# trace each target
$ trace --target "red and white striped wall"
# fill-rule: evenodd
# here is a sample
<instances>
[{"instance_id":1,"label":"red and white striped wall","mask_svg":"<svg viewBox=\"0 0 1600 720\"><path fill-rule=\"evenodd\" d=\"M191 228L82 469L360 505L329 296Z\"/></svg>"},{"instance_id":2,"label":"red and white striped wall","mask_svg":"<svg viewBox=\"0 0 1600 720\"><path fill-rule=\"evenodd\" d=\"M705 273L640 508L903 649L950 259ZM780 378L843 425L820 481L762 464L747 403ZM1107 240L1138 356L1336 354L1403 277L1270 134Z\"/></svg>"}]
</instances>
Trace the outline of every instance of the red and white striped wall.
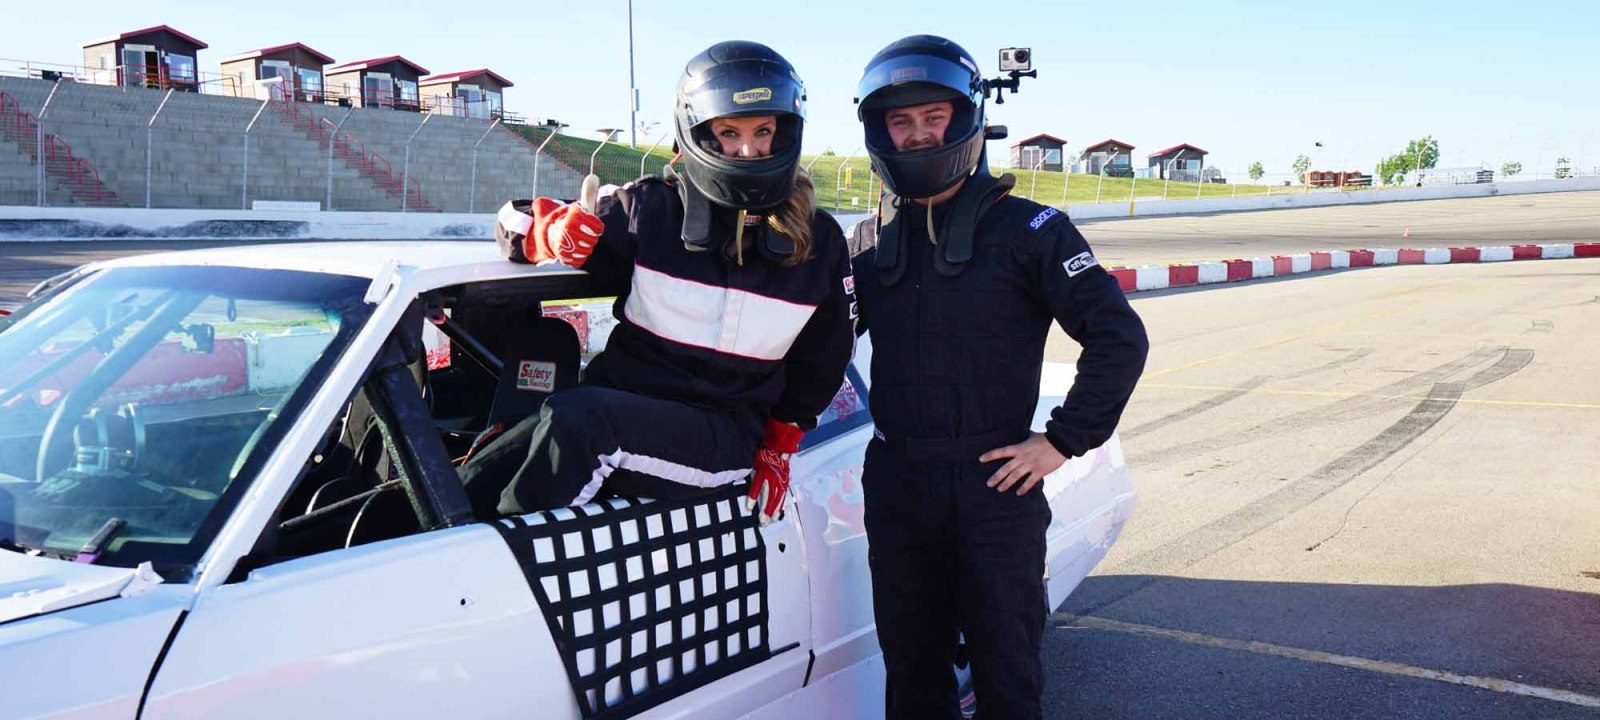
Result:
<instances>
[{"instance_id":1,"label":"red and white striped wall","mask_svg":"<svg viewBox=\"0 0 1600 720\"><path fill-rule=\"evenodd\" d=\"M1600 257L1600 242L1587 243L1473 247L1337 250L1267 257L1178 264L1109 268L1125 293L1187 286L1234 282L1344 268L1412 264L1443 264Z\"/></svg>"}]
</instances>

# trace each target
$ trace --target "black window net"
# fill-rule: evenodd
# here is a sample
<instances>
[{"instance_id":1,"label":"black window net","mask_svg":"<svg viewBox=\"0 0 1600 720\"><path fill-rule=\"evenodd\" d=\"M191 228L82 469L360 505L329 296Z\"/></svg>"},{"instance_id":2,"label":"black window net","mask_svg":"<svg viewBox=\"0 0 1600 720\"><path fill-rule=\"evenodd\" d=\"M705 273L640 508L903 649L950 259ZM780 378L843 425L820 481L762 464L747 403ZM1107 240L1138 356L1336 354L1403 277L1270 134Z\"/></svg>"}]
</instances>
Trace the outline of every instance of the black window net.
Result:
<instances>
[{"instance_id":1,"label":"black window net","mask_svg":"<svg viewBox=\"0 0 1600 720\"><path fill-rule=\"evenodd\" d=\"M626 718L770 658L765 546L755 518L739 501L748 488L741 483L689 501L660 501L614 498L592 504L500 520L496 525L506 539L542 609L584 718Z\"/></svg>"}]
</instances>

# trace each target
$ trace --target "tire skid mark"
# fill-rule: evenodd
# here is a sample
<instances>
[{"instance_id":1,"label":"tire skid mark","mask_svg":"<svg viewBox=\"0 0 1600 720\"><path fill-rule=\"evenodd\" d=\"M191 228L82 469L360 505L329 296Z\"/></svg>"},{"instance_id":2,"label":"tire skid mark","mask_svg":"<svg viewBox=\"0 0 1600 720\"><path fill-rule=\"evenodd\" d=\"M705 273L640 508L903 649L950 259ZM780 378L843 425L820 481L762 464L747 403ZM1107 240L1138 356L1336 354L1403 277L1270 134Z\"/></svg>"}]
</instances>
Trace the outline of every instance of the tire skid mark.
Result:
<instances>
[{"instance_id":1,"label":"tire skid mark","mask_svg":"<svg viewBox=\"0 0 1600 720\"><path fill-rule=\"evenodd\" d=\"M1509 348L1498 362L1491 366L1480 371L1466 381L1466 391L1472 391L1503 379L1526 367L1532 362L1535 351L1528 349Z\"/></svg>"},{"instance_id":2,"label":"tire skid mark","mask_svg":"<svg viewBox=\"0 0 1600 720\"><path fill-rule=\"evenodd\" d=\"M1371 416L1384 412L1400 401L1382 396L1401 396L1414 395L1465 370L1471 369L1498 355L1504 356L1507 351L1504 347L1479 348L1460 358L1381 386L1363 395L1344 399L1322 406L1301 411L1238 431L1146 452L1131 451L1128 456L1129 464L1146 464L1187 457L1248 444L1269 437Z\"/></svg>"},{"instance_id":3,"label":"tire skid mark","mask_svg":"<svg viewBox=\"0 0 1600 720\"><path fill-rule=\"evenodd\" d=\"M1346 452L1297 481L1209 523L1114 567L1119 576L1128 576L1129 580L1107 584L1098 602L1093 600L1078 613L1090 615L1158 582L1161 576L1172 576L1246 538L1337 490L1390 458L1428 432L1456 406L1464 393L1504 379L1532 363L1534 350L1507 347L1497 362L1473 374L1465 382L1438 382L1410 412L1366 442Z\"/></svg>"},{"instance_id":4,"label":"tire skid mark","mask_svg":"<svg viewBox=\"0 0 1600 720\"><path fill-rule=\"evenodd\" d=\"M1103 597L1089 600L1076 614L1091 615L1159 581L1161 576L1172 576L1258 532L1340 488L1391 457L1431 429L1454 407L1467 386L1461 382L1435 383L1428 396L1402 418L1363 444L1346 452L1304 477L1215 520L1111 568L1130 580L1119 583L1108 583Z\"/></svg>"},{"instance_id":5,"label":"tire skid mark","mask_svg":"<svg viewBox=\"0 0 1600 720\"><path fill-rule=\"evenodd\" d=\"M1330 361L1318 366L1288 374L1279 376L1278 380L1293 380L1316 375L1347 365L1352 364L1372 354L1376 349L1369 347L1355 349L1345 356Z\"/></svg>"},{"instance_id":6,"label":"tire skid mark","mask_svg":"<svg viewBox=\"0 0 1600 720\"><path fill-rule=\"evenodd\" d=\"M1195 417L1246 395L1274 378L1270 376L1257 376L1239 383L1236 388L1224 391L1190 406L1119 433L1125 439L1137 437ZM1290 380L1325 372L1354 363L1372 354L1374 348L1359 348L1341 357L1311 368L1276 377L1277 380Z\"/></svg>"},{"instance_id":7,"label":"tire skid mark","mask_svg":"<svg viewBox=\"0 0 1600 720\"><path fill-rule=\"evenodd\" d=\"M1142 424L1126 431L1118 431L1123 440L1140 436L1188 419L1221 406L1246 395L1269 380L1270 376L1257 376L1241 382L1238 388L1222 392L1198 403Z\"/></svg>"}]
</instances>

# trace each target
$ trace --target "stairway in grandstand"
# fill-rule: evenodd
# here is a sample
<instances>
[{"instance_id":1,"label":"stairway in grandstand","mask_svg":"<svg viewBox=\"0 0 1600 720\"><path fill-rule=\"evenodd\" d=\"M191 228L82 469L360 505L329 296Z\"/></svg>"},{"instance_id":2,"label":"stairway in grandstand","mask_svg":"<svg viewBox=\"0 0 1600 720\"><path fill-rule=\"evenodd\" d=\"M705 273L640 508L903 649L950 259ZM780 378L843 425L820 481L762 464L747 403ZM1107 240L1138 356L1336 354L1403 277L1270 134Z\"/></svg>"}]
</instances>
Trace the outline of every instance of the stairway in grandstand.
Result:
<instances>
[{"instance_id":1,"label":"stairway in grandstand","mask_svg":"<svg viewBox=\"0 0 1600 720\"><path fill-rule=\"evenodd\" d=\"M19 175L18 170L26 171L27 167L36 167L42 162L48 183L45 200L52 205L69 203L97 207L127 207L119 195L105 186L95 165L80 155L58 134L40 132L38 122L33 114L25 111L19 99L0 90L0 136L16 147L16 155L27 159L25 167L21 161L0 163L8 174ZM17 176L4 183L19 190L31 183L37 191L38 178L28 179Z\"/></svg>"},{"instance_id":2,"label":"stairway in grandstand","mask_svg":"<svg viewBox=\"0 0 1600 720\"><path fill-rule=\"evenodd\" d=\"M334 135L337 123L317 115L309 104L290 101L286 102L272 102L267 105L275 115L320 147L327 147L332 136L332 155L403 206L406 210L418 212L442 212L424 196L422 182L403 166L398 167L386 156L374 150L368 150L364 142L348 131L341 129Z\"/></svg>"}]
</instances>

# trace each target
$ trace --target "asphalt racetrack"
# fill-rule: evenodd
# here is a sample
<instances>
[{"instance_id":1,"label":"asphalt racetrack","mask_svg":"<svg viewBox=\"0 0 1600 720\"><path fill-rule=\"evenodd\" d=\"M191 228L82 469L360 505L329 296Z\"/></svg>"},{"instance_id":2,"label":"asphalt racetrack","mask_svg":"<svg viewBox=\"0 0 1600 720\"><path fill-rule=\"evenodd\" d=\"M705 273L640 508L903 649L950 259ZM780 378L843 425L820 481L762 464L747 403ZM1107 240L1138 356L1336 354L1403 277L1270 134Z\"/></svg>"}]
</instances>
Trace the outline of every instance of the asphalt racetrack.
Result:
<instances>
[{"instance_id":1,"label":"asphalt racetrack","mask_svg":"<svg viewBox=\"0 0 1600 720\"><path fill-rule=\"evenodd\" d=\"M1103 266L1214 260L1361 247L1418 247L1588 241L1600 241L1600 192L1564 193L1187 216L1089 221L1080 225ZM40 281L81 264L139 253L193 249L240 242L134 240L71 242L0 242L0 308L19 305L28 289Z\"/></svg>"},{"instance_id":2,"label":"asphalt racetrack","mask_svg":"<svg viewBox=\"0 0 1600 720\"><path fill-rule=\"evenodd\" d=\"M1370 268L1203 289L1161 291L1131 295L1149 330L1153 348L1148 367L1119 431L1141 502L1124 536L1053 618L1046 635L1046 718L1574 718L1600 715L1600 349L1600 259L1488 264ZM1484 245L1600 237L1592 209L1568 225L1528 220L1529 230L1455 237ZM1086 226L1085 235L1105 254L1147 252L1132 241L1139 233L1112 224ZM1276 242L1286 249L1353 245L1282 236L1260 227L1257 234L1228 235L1253 248ZM1050 342L1050 360L1071 363L1078 347L1060 333ZM1205 227L1222 217L1162 220ZM1429 232L1458 224L1443 213Z\"/></svg>"}]
</instances>

